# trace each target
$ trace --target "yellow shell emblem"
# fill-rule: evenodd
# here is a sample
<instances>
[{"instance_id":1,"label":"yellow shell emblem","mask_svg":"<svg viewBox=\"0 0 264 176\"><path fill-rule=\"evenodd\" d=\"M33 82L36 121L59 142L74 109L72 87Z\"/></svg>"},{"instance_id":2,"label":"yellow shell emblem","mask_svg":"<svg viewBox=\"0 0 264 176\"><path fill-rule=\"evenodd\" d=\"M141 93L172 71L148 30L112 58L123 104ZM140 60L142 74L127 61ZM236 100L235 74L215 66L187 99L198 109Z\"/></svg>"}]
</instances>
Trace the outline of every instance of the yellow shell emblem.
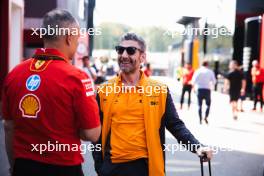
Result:
<instances>
[{"instance_id":1,"label":"yellow shell emblem","mask_svg":"<svg viewBox=\"0 0 264 176\"><path fill-rule=\"evenodd\" d=\"M24 96L23 96L21 100L20 99L19 109L21 110L22 114L23 117L32 118L37 118L37 115L41 108L39 99L36 95L32 94L28 94Z\"/></svg>"}]
</instances>

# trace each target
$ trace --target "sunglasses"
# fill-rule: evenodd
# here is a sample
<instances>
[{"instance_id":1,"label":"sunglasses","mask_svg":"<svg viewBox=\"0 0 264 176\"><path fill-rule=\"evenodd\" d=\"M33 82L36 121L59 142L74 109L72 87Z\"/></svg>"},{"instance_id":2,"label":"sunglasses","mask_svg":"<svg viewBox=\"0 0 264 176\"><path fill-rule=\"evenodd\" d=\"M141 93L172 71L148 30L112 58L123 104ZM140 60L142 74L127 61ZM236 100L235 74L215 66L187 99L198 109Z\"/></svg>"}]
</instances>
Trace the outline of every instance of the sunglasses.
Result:
<instances>
[{"instance_id":1,"label":"sunglasses","mask_svg":"<svg viewBox=\"0 0 264 176\"><path fill-rule=\"evenodd\" d=\"M123 54L123 53L126 49L127 54L129 55L133 55L137 52L135 51L138 50L142 52L142 50L135 47L130 46L130 47L116 46L115 48L118 54L121 54L119 55Z\"/></svg>"}]
</instances>

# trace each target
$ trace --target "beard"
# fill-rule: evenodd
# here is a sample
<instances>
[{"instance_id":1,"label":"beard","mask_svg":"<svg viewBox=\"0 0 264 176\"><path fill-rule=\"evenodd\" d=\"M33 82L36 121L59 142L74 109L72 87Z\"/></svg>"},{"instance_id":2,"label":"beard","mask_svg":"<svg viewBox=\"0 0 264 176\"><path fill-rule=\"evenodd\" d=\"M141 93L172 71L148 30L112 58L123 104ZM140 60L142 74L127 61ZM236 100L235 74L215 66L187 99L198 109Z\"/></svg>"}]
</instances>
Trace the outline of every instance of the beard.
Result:
<instances>
[{"instance_id":1,"label":"beard","mask_svg":"<svg viewBox=\"0 0 264 176\"><path fill-rule=\"evenodd\" d=\"M118 64L120 68L120 69L123 73L128 74L134 73L137 69L137 63L136 59L132 59L131 57L126 58L120 57L118 59Z\"/></svg>"}]
</instances>

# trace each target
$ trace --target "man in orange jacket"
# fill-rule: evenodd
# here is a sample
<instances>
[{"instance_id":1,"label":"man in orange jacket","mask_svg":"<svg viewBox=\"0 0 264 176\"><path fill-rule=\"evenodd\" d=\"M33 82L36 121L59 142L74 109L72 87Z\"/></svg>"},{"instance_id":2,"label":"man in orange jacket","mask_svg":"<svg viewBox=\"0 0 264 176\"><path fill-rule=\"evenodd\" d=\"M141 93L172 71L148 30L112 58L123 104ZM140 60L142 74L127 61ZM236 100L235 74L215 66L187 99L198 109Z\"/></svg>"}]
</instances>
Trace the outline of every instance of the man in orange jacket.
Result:
<instances>
[{"instance_id":1,"label":"man in orange jacket","mask_svg":"<svg viewBox=\"0 0 264 176\"><path fill-rule=\"evenodd\" d=\"M119 75L101 86L98 90L98 94L97 99L99 104L102 126L101 139L97 142L102 145L102 151L95 151L93 154L95 162L95 166L97 173L101 176L165 176L165 127L169 130L179 142L184 144L191 151L200 155L204 152L210 160L212 156L212 151L204 148L185 126L178 116L170 93L166 85L153 80L146 76L140 69L140 64L145 62L146 54L146 46L144 40L140 37L133 33L127 33L122 37L120 42L116 49L118 56L118 63L121 71Z\"/></svg>"}]
</instances>

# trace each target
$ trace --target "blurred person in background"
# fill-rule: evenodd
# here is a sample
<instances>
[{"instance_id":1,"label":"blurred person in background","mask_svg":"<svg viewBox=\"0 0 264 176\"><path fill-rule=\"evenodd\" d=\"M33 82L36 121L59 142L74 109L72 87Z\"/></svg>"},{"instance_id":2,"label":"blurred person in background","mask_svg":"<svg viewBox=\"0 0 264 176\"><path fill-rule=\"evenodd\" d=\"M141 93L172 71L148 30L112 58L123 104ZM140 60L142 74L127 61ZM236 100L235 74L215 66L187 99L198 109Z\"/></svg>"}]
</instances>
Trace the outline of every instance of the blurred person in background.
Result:
<instances>
[{"instance_id":1,"label":"blurred person in background","mask_svg":"<svg viewBox=\"0 0 264 176\"><path fill-rule=\"evenodd\" d=\"M92 66L91 65L90 58L89 56L85 56L82 58L83 64L83 69L92 80L96 80L97 76L97 74L96 69Z\"/></svg>"},{"instance_id":2,"label":"blurred person in background","mask_svg":"<svg viewBox=\"0 0 264 176\"><path fill-rule=\"evenodd\" d=\"M182 91L180 103L180 109L182 109L183 108L184 96L187 91L188 95L188 109L190 108L191 102L191 98L192 84L191 82L194 72L190 63L186 63L183 70L182 77L182 83L183 83L182 87Z\"/></svg>"},{"instance_id":3,"label":"blurred person in background","mask_svg":"<svg viewBox=\"0 0 264 176\"><path fill-rule=\"evenodd\" d=\"M106 60L108 60L108 63L107 61L105 69L106 75L106 80L108 80L114 77L118 72L118 68L116 68L117 64L116 66L116 61L115 61L111 58L110 58Z\"/></svg>"},{"instance_id":4,"label":"blurred person in background","mask_svg":"<svg viewBox=\"0 0 264 176\"><path fill-rule=\"evenodd\" d=\"M255 111L256 111L256 107L258 100L260 103L260 110L262 113L263 109L263 92L264 74L264 69L260 68L259 62L256 60L255 59L252 63L252 67L251 72L253 87L253 91L254 105L252 110Z\"/></svg>"},{"instance_id":5,"label":"blurred person in background","mask_svg":"<svg viewBox=\"0 0 264 176\"><path fill-rule=\"evenodd\" d=\"M148 77L152 75L152 70L150 64L151 63L147 63L145 69L144 70L144 74Z\"/></svg>"},{"instance_id":6,"label":"blurred person in background","mask_svg":"<svg viewBox=\"0 0 264 176\"><path fill-rule=\"evenodd\" d=\"M177 67L176 71L176 75L177 81L181 81L183 73L183 67L179 66L180 67Z\"/></svg>"},{"instance_id":7,"label":"blurred person in background","mask_svg":"<svg viewBox=\"0 0 264 176\"><path fill-rule=\"evenodd\" d=\"M233 60L229 62L229 72L226 76L224 87L225 92L229 92L230 99L230 103L232 107L232 112L234 120L237 120L238 116L238 100L240 97L245 95L246 81L244 77L242 72L239 69L239 67L237 61Z\"/></svg>"},{"instance_id":8,"label":"blurred person in background","mask_svg":"<svg viewBox=\"0 0 264 176\"><path fill-rule=\"evenodd\" d=\"M240 95L238 102L238 111L243 112L245 111L243 107L243 103L246 99L246 91L245 93ZM245 86L245 90L246 88L246 83L247 85L246 76L244 74L243 70L243 66L242 65L238 67L238 68L243 75L245 83L244 82Z\"/></svg>"},{"instance_id":9,"label":"blurred person in background","mask_svg":"<svg viewBox=\"0 0 264 176\"><path fill-rule=\"evenodd\" d=\"M96 57L94 61L94 65L93 66L95 69L97 74L96 77L97 75L95 82L94 80L95 87L104 82L105 82L106 79L105 76L104 66L102 62L102 58L101 60L102 57Z\"/></svg>"},{"instance_id":10,"label":"blurred person in background","mask_svg":"<svg viewBox=\"0 0 264 176\"><path fill-rule=\"evenodd\" d=\"M207 106L204 119L206 124L210 123L208 121L211 103L211 91L214 86L216 82L216 80L214 72L210 69L208 67L208 61L203 61L201 67L195 71L195 72L192 79L192 83L196 92L197 92L198 103L199 109L198 107L198 111L200 122L200 124L202 124L203 116L202 110L203 100L205 100Z\"/></svg>"},{"instance_id":11,"label":"blurred person in background","mask_svg":"<svg viewBox=\"0 0 264 176\"><path fill-rule=\"evenodd\" d=\"M83 66L82 68L83 70L87 75L90 79L90 83L89 81L90 87L91 85L94 91L95 91L94 81L97 79L97 73L94 67L92 67L90 61L90 57L88 56L83 56L82 60L83 62Z\"/></svg>"}]
</instances>

